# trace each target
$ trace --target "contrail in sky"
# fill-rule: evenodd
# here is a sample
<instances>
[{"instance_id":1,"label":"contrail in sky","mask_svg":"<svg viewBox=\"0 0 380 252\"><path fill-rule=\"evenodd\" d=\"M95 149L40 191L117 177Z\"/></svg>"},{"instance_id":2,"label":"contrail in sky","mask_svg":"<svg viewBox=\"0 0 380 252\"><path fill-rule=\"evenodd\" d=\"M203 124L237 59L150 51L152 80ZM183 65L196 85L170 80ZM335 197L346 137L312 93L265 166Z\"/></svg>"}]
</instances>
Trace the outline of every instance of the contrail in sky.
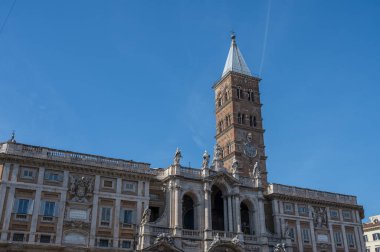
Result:
<instances>
[{"instance_id":1,"label":"contrail in sky","mask_svg":"<svg viewBox=\"0 0 380 252\"><path fill-rule=\"evenodd\" d=\"M267 43L267 38L269 26L270 15L271 9L271 0L269 0L268 5L267 15L266 22L265 32L264 36L263 47L262 56L259 71L259 76L261 76L263 66L265 58L265 55Z\"/></svg>"}]
</instances>

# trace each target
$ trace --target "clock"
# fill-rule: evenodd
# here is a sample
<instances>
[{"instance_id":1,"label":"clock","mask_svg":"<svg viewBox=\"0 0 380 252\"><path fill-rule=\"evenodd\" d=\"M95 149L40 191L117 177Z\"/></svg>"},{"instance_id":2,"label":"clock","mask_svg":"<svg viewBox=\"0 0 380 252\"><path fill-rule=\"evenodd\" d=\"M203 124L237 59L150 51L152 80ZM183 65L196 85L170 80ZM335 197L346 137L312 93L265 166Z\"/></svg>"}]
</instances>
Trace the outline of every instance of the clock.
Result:
<instances>
[{"instance_id":1,"label":"clock","mask_svg":"<svg viewBox=\"0 0 380 252\"><path fill-rule=\"evenodd\" d=\"M257 149L249 142L244 145L244 154L249 157L252 158L256 156L257 154Z\"/></svg>"}]
</instances>

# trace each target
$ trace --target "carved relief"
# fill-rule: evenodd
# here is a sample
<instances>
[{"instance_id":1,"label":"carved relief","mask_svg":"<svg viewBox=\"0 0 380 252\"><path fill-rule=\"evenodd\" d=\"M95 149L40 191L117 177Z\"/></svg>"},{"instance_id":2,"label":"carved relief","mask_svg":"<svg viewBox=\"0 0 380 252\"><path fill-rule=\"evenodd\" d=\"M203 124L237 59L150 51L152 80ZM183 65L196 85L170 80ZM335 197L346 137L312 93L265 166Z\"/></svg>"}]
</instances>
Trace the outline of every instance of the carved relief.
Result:
<instances>
[{"instance_id":1,"label":"carved relief","mask_svg":"<svg viewBox=\"0 0 380 252\"><path fill-rule=\"evenodd\" d=\"M86 203L88 202L88 198L92 196L93 191L94 187L94 178L90 177L81 176L75 175L70 175L70 185L69 192L72 197L71 201L82 203Z\"/></svg>"}]
</instances>

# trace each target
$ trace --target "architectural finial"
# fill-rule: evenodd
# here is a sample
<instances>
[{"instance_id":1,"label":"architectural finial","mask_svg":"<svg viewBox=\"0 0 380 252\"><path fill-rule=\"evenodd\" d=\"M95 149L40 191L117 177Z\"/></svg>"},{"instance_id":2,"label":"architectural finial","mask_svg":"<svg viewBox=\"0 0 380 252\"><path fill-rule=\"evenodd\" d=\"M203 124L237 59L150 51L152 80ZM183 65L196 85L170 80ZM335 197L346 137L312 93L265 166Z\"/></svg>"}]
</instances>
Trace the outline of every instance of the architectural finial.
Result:
<instances>
[{"instance_id":1,"label":"architectural finial","mask_svg":"<svg viewBox=\"0 0 380 252\"><path fill-rule=\"evenodd\" d=\"M234 31L231 31L230 35L231 33L231 38L233 42L235 42L236 36Z\"/></svg>"},{"instance_id":2,"label":"architectural finial","mask_svg":"<svg viewBox=\"0 0 380 252\"><path fill-rule=\"evenodd\" d=\"M11 136L11 137L8 142L16 143L15 136L15 130L13 130Z\"/></svg>"}]
</instances>

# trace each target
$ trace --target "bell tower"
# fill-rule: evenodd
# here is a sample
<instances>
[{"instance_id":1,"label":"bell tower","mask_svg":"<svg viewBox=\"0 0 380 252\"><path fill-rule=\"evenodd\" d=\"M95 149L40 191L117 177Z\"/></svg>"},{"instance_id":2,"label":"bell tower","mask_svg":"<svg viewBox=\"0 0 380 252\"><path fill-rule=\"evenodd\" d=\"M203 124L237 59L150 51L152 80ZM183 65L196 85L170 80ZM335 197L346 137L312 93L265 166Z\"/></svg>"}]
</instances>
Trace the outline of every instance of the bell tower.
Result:
<instances>
[{"instance_id":1,"label":"bell tower","mask_svg":"<svg viewBox=\"0 0 380 252\"><path fill-rule=\"evenodd\" d=\"M266 161L264 141L264 131L262 123L259 85L260 79L252 75L236 43L236 38L233 34L231 44L221 79L213 86L215 92L216 134L216 142L221 147L224 165L232 173L232 165L234 158L238 163L238 172L243 176L249 176L255 166L259 168L259 177L261 177L262 185L266 188L267 180Z\"/></svg>"}]
</instances>

